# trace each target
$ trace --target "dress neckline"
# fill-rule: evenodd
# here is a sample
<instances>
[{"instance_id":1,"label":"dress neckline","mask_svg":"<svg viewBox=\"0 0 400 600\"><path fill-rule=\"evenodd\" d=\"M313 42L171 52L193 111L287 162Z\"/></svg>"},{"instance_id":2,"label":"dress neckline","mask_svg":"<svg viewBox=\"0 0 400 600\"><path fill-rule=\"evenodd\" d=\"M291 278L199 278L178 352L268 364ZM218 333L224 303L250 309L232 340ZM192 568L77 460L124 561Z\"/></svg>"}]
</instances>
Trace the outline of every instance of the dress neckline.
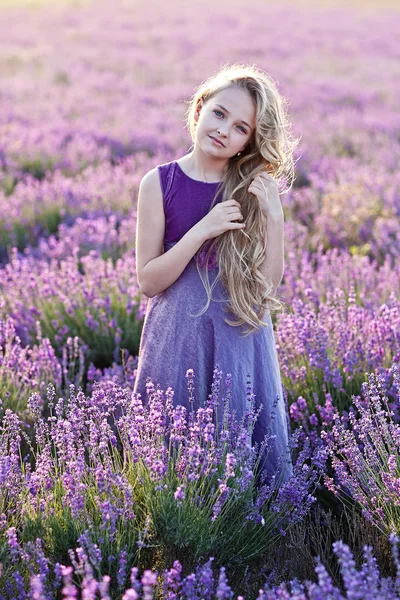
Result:
<instances>
[{"instance_id":1,"label":"dress neckline","mask_svg":"<svg viewBox=\"0 0 400 600\"><path fill-rule=\"evenodd\" d=\"M185 173L177 161L174 161L177 166L182 174L192 181L203 184L210 185L217 185L221 183L222 183L222 181L212 182L207 182L200 180L194 179Z\"/></svg>"}]
</instances>

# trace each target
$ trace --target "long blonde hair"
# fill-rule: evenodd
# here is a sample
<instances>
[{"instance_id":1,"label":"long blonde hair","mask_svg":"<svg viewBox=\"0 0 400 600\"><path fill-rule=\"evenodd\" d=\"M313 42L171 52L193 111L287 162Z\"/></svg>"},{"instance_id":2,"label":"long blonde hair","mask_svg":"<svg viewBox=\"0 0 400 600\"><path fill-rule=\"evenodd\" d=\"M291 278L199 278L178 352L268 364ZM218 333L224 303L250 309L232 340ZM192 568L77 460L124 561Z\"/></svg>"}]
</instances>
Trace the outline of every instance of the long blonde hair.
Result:
<instances>
[{"instance_id":1,"label":"long blonde hair","mask_svg":"<svg viewBox=\"0 0 400 600\"><path fill-rule=\"evenodd\" d=\"M283 179L289 179L290 185L282 194L291 189L295 177L293 153L299 141L292 139L285 107L286 101L279 93L273 81L268 74L254 66L235 63L225 65L195 89L186 113L186 125L194 143L196 139L196 123L194 116L199 98L205 103L223 89L232 85L247 91L256 104L256 126L246 147L238 158L237 154L228 160L222 183L218 186L210 208L215 205L218 195L222 192L222 201L233 198L240 203L245 229L228 230L216 238L205 242L196 254L196 265L207 294L207 304L197 317L206 311L210 303L213 289L220 279L230 298L226 310L238 318L234 321L224 318L225 322L233 327L248 323L247 335L269 323L262 321L267 311L271 313L283 310L284 305L276 295L272 295L273 285L271 278L264 275L260 268L265 258L264 242L267 218L261 211L259 204L247 190L255 176L265 171L274 177L279 187ZM219 272L211 288L208 276L208 260L212 252L216 254ZM206 258L205 278L199 267L199 256L202 252Z\"/></svg>"}]
</instances>

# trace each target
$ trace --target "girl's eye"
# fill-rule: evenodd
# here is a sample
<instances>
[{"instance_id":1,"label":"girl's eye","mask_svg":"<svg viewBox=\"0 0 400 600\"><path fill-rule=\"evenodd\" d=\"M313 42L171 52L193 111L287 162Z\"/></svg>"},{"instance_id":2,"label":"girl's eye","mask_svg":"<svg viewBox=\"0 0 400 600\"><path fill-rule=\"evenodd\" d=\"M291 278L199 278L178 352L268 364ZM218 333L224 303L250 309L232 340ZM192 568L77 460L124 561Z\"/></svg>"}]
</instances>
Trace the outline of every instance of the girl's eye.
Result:
<instances>
[{"instance_id":1,"label":"girl's eye","mask_svg":"<svg viewBox=\"0 0 400 600\"><path fill-rule=\"evenodd\" d=\"M223 116L223 113L220 111L216 109L216 110L213 111L215 114L218 113ZM246 129L244 127L240 126L238 127L245 133L247 133Z\"/></svg>"}]
</instances>

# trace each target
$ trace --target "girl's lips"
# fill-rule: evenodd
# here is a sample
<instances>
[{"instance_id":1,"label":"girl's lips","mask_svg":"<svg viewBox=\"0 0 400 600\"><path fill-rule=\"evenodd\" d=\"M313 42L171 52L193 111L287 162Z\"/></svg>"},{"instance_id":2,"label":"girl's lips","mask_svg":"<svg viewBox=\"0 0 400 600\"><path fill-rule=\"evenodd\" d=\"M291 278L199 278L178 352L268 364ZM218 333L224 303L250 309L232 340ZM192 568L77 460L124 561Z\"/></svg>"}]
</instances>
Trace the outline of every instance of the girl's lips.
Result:
<instances>
[{"instance_id":1,"label":"girl's lips","mask_svg":"<svg viewBox=\"0 0 400 600\"><path fill-rule=\"evenodd\" d=\"M209 136L210 138L211 139L220 146L223 147L225 147L224 144L212 136Z\"/></svg>"}]
</instances>

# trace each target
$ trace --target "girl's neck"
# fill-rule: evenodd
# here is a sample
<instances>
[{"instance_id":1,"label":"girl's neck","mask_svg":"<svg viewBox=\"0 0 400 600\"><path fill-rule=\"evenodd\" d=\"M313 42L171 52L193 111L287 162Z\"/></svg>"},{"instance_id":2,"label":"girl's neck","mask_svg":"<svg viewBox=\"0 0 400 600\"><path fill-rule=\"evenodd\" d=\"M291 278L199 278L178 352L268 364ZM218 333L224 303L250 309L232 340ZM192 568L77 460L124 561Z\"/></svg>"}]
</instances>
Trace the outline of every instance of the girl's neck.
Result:
<instances>
[{"instance_id":1,"label":"girl's neck","mask_svg":"<svg viewBox=\"0 0 400 600\"><path fill-rule=\"evenodd\" d=\"M187 174L195 179L198 179L207 182L214 182L223 180L225 169L227 162L226 160L219 160L209 156L202 152L201 155L193 151L184 157L179 161L185 166L185 170Z\"/></svg>"}]
</instances>

